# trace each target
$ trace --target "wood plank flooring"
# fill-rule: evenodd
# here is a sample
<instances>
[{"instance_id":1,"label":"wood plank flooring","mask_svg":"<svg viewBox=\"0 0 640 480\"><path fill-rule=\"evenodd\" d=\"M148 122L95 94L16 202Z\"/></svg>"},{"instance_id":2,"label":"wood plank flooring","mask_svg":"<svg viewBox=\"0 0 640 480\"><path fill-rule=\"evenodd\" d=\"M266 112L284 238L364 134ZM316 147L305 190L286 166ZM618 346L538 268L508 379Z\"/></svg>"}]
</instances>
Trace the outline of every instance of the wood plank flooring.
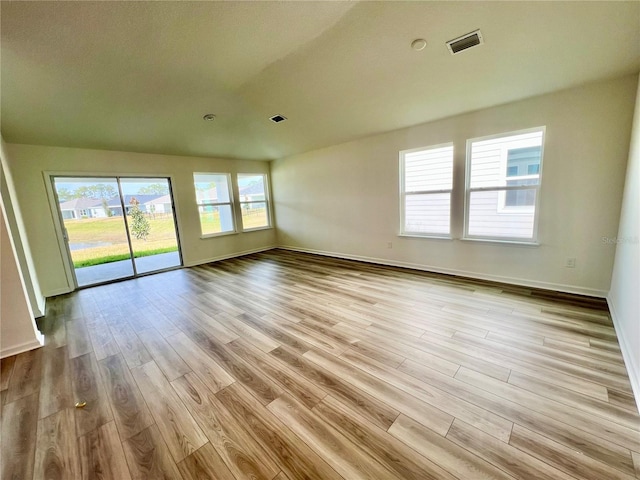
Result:
<instances>
[{"instance_id":1,"label":"wood plank flooring","mask_svg":"<svg viewBox=\"0 0 640 480\"><path fill-rule=\"evenodd\" d=\"M1 436L0 478L5 479L327 480L483 480L487 479L620 480L640 479L640 419L606 304L601 300L277 250L79 291L47 301L47 315L40 322L46 341L45 348L2 359L0 380ZM75 402L86 402L85 408L74 408Z\"/></svg>"}]
</instances>

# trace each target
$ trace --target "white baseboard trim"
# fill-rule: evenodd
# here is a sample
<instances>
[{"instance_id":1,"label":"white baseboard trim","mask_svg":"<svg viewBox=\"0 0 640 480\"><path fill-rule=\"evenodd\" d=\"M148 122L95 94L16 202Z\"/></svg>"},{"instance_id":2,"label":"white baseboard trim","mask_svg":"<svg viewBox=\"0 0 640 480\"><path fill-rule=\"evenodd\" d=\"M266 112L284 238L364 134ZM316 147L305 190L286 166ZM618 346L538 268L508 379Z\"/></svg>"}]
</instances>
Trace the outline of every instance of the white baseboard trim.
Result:
<instances>
[{"instance_id":1,"label":"white baseboard trim","mask_svg":"<svg viewBox=\"0 0 640 480\"><path fill-rule=\"evenodd\" d=\"M47 298L65 294L70 293L74 291L73 289L67 286L67 287L60 288L45 292L42 294Z\"/></svg>"},{"instance_id":2,"label":"white baseboard trim","mask_svg":"<svg viewBox=\"0 0 640 480\"><path fill-rule=\"evenodd\" d=\"M3 349L0 353L0 358L4 358L22 353L31 350L42 347L44 344L44 336L38 333L37 338L31 341Z\"/></svg>"},{"instance_id":3,"label":"white baseboard trim","mask_svg":"<svg viewBox=\"0 0 640 480\"><path fill-rule=\"evenodd\" d=\"M386 259L356 255L310 249L292 246L281 245L277 247L286 250L295 251L364 262L382 265L398 267L470 278L497 282L521 286L581 295L602 298L606 298L608 292L607 291L576 286L529 280L520 278L485 274L470 271L437 267L421 264L406 262L402 262Z\"/></svg>"},{"instance_id":4,"label":"white baseboard trim","mask_svg":"<svg viewBox=\"0 0 640 480\"><path fill-rule=\"evenodd\" d=\"M640 414L640 366L634 363L634 358L637 358L637 352L635 355L634 353L629 345L625 335L623 333L620 324L621 320L616 311L614 303L607 296L607 302L614 326L615 331L627 371L638 410Z\"/></svg>"},{"instance_id":5,"label":"white baseboard trim","mask_svg":"<svg viewBox=\"0 0 640 480\"><path fill-rule=\"evenodd\" d=\"M278 248L277 246L267 246L249 250L222 255L203 260L199 260L195 262L184 263L184 267L191 267L219 261L243 256L251 254L258 253Z\"/></svg>"},{"instance_id":6,"label":"white baseboard trim","mask_svg":"<svg viewBox=\"0 0 640 480\"><path fill-rule=\"evenodd\" d=\"M36 299L36 306L32 307L34 316L35 318L39 318L44 316L46 312L46 304L47 298L43 296L40 298Z\"/></svg>"}]
</instances>

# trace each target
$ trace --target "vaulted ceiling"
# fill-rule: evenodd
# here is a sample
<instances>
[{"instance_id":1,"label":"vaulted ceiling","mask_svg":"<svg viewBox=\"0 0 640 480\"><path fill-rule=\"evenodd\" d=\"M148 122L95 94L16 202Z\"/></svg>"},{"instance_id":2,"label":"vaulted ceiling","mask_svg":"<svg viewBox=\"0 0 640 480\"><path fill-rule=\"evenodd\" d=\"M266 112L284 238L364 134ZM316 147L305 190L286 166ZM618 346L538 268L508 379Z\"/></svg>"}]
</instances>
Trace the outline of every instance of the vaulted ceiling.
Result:
<instances>
[{"instance_id":1,"label":"vaulted ceiling","mask_svg":"<svg viewBox=\"0 0 640 480\"><path fill-rule=\"evenodd\" d=\"M269 160L353 139L607 78L640 72L640 2L311 2L1 2L1 133L8 142L145 152ZM485 44L453 56L444 42L480 28ZM417 52L409 46L416 37L428 40L426 48ZM278 113L289 119L276 125L267 119ZM207 112L217 115L213 122L202 121Z\"/></svg>"}]
</instances>

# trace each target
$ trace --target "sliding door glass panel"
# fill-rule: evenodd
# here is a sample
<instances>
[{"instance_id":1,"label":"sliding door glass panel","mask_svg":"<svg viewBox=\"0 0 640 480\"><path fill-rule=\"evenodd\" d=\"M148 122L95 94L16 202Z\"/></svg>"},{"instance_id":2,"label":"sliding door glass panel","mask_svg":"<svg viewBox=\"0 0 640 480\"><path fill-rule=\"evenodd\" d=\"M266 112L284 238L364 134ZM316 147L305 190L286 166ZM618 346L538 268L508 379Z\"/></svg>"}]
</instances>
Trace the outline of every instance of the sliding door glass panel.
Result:
<instances>
[{"instance_id":1,"label":"sliding door glass panel","mask_svg":"<svg viewBox=\"0 0 640 480\"><path fill-rule=\"evenodd\" d=\"M134 272L128 240L118 190L117 178L59 177L55 177L53 183L57 196L59 209L65 231L65 236L70 253L78 286L85 286L133 276Z\"/></svg>"},{"instance_id":2,"label":"sliding door glass panel","mask_svg":"<svg viewBox=\"0 0 640 480\"><path fill-rule=\"evenodd\" d=\"M181 262L174 217L174 211L169 180L165 178L120 178L123 202L125 206L127 221L136 270L138 274L150 272L180 266Z\"/></svg>"}]
</instances>

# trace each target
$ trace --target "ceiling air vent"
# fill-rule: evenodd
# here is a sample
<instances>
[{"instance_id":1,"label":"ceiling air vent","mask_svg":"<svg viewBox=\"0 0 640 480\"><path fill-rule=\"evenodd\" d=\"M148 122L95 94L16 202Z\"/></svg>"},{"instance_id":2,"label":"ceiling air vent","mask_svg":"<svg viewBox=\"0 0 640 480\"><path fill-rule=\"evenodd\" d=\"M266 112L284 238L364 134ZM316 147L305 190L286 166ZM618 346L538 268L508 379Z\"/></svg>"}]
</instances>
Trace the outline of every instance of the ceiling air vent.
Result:
<instances>
[{"instance_id":1,"label":"ceiling air vent","mask_svg":"<svg viewBox=\"0 0 640 480\"><path fill-rule=\"evenodd\" d=\"M476 31L469 33L450 41L446 42L448 48L452 55L456 54L468 49L479 45L483 43L482 34L481 36L480 30L476 30Z\"/></svg>"},{"instance_id":2,"label":"ceiling air vent","mask_svg":"<svg viewBox=\"0 0 640 480\"><path fill-rule=\"evenodd\" d=\"M288 119L287 118L281 115L276 115L271 117L270 116L270 120L275 123L279 123L284 121Z\"/></svg>"}]
</instances>

